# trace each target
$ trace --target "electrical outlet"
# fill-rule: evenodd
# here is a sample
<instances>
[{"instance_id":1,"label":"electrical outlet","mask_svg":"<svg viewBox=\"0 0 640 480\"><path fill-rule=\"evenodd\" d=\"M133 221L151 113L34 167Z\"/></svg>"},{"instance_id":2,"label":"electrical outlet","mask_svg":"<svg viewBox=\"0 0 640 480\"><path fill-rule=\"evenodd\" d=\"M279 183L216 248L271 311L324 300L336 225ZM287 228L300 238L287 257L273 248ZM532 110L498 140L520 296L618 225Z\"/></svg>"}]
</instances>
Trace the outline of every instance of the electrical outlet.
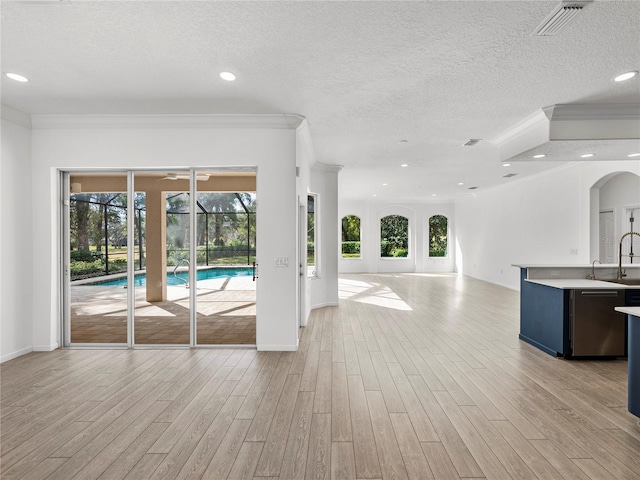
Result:
<instances>
[{"instance_id":1,"label":"electrical outlet","mask_svg":"<svg viewBox=\"0 0 640 480\"><path fill-rule=\"evenodd\" d=\"M570 255L578 255L578 250L576 249L571 249L570 251Z\"/></svg>"},{"instance_id":2,"label":"electrical outlet","mask_svg":"<svg viewBox=\"0 0 640 480\"><path fill-rule=\"evenodd\" d=\"M553 270L550 272L550 276L553 277L559 277L560 275L559 271L555 270Z\"/></svg>"},{"instance_id":3,"label":"electrical outlet","mask_svg":"<svg viewBox=\"0 0 640 480\"><path fill-rule=\"evenodd\" d=\"M288 265L288 257L276 257L274 263L276 268L277 267L287 267Z\"/></svg>"}]
</instances>

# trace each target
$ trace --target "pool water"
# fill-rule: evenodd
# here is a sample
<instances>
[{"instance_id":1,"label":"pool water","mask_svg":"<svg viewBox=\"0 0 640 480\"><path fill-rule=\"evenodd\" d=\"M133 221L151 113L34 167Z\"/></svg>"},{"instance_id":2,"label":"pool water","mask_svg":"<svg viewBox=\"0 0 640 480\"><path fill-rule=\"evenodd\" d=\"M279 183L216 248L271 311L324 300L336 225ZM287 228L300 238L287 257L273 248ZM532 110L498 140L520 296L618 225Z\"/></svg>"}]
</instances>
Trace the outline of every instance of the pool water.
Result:
<instances>
[{"instance_id":1,"label":"pool water","mask_svg":"<svg viewBox=\"0 0 640 480\"><path fill-rule=\"evenodd\" d=\"M252 275L252 268L242 267L237 268L217 268L198 270L196 275L198 281L212 279L229 277L248 276ZM172 273L167 274L167 285L172 286L183 286L188 279L188 272L184 271L176 273L177 277ZM106 286L127 286L127 277L105 282L98 282L93 285ZM146 275L141 274L134 277L134 286L146 286Z\"/></svg>"}]
</instances>

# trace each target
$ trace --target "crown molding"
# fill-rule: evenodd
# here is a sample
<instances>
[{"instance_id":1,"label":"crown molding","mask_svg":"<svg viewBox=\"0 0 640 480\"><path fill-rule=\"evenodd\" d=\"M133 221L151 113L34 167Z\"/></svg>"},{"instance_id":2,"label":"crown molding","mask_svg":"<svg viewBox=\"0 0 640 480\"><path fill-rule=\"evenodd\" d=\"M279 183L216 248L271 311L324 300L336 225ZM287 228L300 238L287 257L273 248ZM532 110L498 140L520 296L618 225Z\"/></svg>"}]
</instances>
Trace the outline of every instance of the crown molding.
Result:
<instances>
[{"instance_id":1,"label":"crown molding","mask_svg":"<svg viewBox=\"0 0 640 480\"><path fill-rule=\"evenodd\" d=\"M314 170L331 173L337 173L341 171L344 167L341 165L330 164L326 164L318 162L317 162L311 166L311 169Z\"/></svg>"},{"instance_id":2,"label":"crown molding","mask_svg":"<svg viewBox=\"0 0 640 480\"><path fill-rule=\"evenodd\" d=\"M169 115L31 115L32 129L84 128L221 128L250 128L273 129L296 129L305 122L305 117L295 114L205 114L183 115L173 114Z\"/></svg>"},{"instance_id":3,"label":"crown molding","mask_svg":"<svg viewBox=\"0 0 640 480\"><path fill-rule=\"evenodd\" d=\"M32 128L31 116L26 113L3 104L4 105L0 105L1 118L12 123L17 124L23 126L27 128Z\"/></svg>"}]
</instances>

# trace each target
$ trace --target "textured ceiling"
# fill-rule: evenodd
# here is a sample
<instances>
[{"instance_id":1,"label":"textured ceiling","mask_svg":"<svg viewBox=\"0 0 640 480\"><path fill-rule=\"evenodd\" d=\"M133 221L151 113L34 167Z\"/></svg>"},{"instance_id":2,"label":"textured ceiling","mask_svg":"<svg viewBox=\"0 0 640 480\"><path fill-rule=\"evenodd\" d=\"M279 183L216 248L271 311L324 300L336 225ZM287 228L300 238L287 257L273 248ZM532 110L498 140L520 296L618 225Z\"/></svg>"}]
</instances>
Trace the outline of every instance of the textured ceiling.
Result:
<instances>
[{"instance_id":1,"label":"textured ceiling","mask_svg":"<svg viewBox=\"0 0 640 480\"><path fill-rule=\"evenodd\" d=\"M2 1L2 71L25 74L31 81L23 85L2 77L2 103L28 113L152 114L157 113L294 113L307 117L318 161L345 166L340 175L340 197L403 201L444 201L468 193L467 187L489 188L558 165L552 161L519 163L506 169L500 165L498 148L487 141L538 110L552 104L640 102L640 79L618 84L611 81L616 74L640 68L640 1L596 1L590 4L557 36L541 37L530 34L558 4L554 1L293 2L143 1ZM234 71L239 79L231 84L218 79L219 71ZM626 159L627 151L610 149L605 160ZM485 139L472 148L461 146L470 138ZM520 174L510 180L502 177L511 170ZM563 160L572 157L563 149Z\"/></svg>"}]
</instances>

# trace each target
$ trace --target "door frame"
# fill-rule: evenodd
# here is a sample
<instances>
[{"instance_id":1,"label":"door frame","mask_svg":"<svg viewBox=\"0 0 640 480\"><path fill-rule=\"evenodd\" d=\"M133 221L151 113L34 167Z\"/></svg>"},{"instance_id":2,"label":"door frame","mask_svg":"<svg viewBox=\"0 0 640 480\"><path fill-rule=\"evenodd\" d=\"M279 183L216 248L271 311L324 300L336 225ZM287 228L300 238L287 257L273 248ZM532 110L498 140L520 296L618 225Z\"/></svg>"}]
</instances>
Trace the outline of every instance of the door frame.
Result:
<instances>
[{"instance_id":1,"label":"door frame","mask_svg":"<svg viewBox=\"0 0 640 480\"><path fill-rule=\"evenodd\" d=\"M256 196L258 170L257 166L218 167L185 167L168 169L189 172L189 209L190 213L189 252L190 265L196 265L196 268L189 268L189 311L190 339L188 344L135 344L135 288L132 288L135 272L135 249L127 249L127 343L71 343L71 292L70 267L70 174L101 173L108 174L121 173L127 175L127 245L134 245L135 220L134 203L135 193L134 174L144 172L158 172L167 171L166 167L131 168L126 169L118 168L75 168L58 170L60 193L58 207L59 229L58 233L61 243L58 263L61 285L59 297L60 307L59 341L61 346L68 348L148 349L155 348L181 349L188 348L256 348L256 344L197 344L197 300L196 289L197 263L197 217L196 213L197 191L197 174L204 171L231 172L252 171L256 173ZM258 278L256 278L256 331L258 322L257 307L257 294Z\"/></svg>"}]
</instances>

